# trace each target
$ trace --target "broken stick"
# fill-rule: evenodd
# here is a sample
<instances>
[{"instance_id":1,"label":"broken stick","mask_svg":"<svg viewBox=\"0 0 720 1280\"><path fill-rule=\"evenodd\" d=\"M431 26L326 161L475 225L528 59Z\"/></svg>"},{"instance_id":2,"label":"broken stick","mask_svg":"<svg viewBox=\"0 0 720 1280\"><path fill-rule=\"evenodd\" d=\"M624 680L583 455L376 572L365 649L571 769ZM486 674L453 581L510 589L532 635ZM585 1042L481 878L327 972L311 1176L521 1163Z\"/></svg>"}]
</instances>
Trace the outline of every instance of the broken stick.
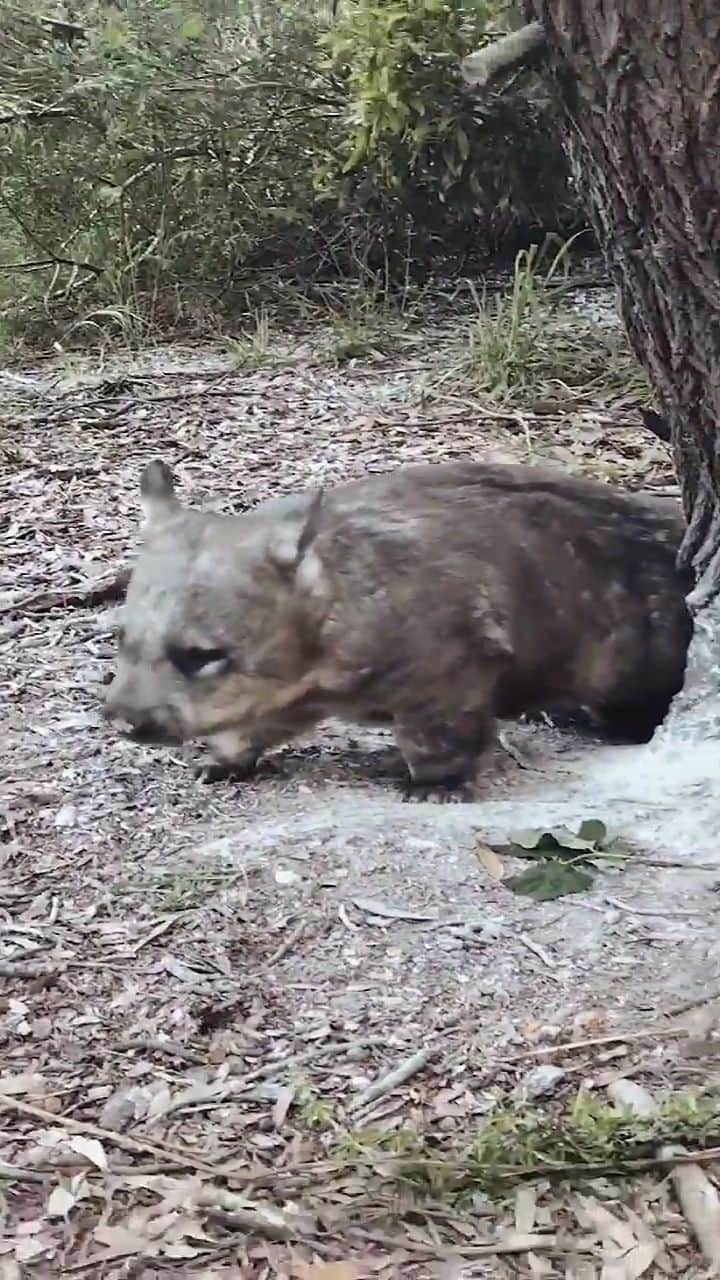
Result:
<instances>
[{"instance_id":1,"label":"broken stick","mask_svg":"<svg viewBox=\"0 0 720 1280\"><path fill-rule=\"evenodd\" d=\"M432 1055L433 1051L429 1048L423 1048L411 1057L407 1059L397 1067L368 1086L351 1104L351 1110L356 1111L391 1092L394 1088L408 1080L424 1068Z\"/></svg>"},{"instance_id":2,"label":"broken stick","mask_svg":"<svg viewBox=\"0 0 720 1280\"><path fill-rule=\"evenodd\" d=\"M720 1199L717 1190L709 1180L699 1164L685 1162L671 1167L670 1174L679 1204L704 1256L714 1269L720 1267ZM631 1080L619 1079L609 1085L607 1091L612 1101L637 1115L647 1116L655 1111L656 1105L652 1095L641 1086ZM661 1160L670 1160L677 1155L686 1161L688 1153L683 1147L666 1144L659 1147L658 1155Z\"/></svg>"},{"instance_id":3,"label":"broken stick","mask_svg":"<svg viewBox=\"0 0 720 1280\"><path fill-rule=\"evenodd\" d=\"M471 54L462 61L461 68L465 80L474 87L484 88L501 75L515 70L521 66L534 62L545 49L545 33L542 24L538 22L533 22L517 30L511 32Z\"/></svg>"}]
</instances>

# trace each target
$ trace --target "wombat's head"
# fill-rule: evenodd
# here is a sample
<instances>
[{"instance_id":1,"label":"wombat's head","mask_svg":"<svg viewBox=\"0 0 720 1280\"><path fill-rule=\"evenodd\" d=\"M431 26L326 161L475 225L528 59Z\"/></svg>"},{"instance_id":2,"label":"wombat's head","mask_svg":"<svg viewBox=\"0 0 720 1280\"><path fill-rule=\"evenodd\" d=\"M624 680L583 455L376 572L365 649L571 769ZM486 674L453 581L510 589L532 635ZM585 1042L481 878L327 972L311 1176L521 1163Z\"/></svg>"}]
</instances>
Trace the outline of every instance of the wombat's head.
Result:
<instances>
[{"instance_id":1,"label":"wombat's head","mask_svg":"<svg viewBox=\"0 0 720 1280\"><path fill-rule=\"evenodd\" d=\"M175 495L172 474L163 463L153 462L142 473L141 496L146 519L144 543L129 584L120 633L116 675L108 691L105 715L123 725L139 740L176 742L239 727L251 737L255 725L271 713L283 690L302 673L306 653L311 647L306 616L301 614L297 582L301 561L305 580L314 555L310 548L321 496L279 514L252 513L237 517L223 517L183 508Z\"/></svg>"}]
</instances>

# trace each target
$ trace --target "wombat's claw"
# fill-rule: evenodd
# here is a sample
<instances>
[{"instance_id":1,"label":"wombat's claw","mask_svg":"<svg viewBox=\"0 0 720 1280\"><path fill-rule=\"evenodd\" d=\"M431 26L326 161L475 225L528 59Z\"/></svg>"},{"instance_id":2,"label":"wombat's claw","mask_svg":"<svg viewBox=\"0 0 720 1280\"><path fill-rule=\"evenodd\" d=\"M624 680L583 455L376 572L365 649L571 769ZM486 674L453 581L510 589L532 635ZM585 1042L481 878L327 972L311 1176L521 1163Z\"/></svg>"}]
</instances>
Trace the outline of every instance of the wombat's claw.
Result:
<instances>
[{"instance_id":1,"label":"wombat's claw","mask_svg":"<svg viewBox=\"0 0 720 1280\"><path fill-rule=\"evenodd\" d=\"M498 742L503 751L523 770L532 770L533 767L514 744L512 744L503 732L499 732L497 736Z\"/></svg>"},{"instance_id":2,"label":"wombat's claw","mask_svg":"<svg viewBox=\"0 0 720 1280\"><path fill-rule=\"evenodd\" d=\"M220 763L215 763L201 767L197 772L197 779L204 784L214 784L220 782L246 782L254 777L256 770L256 764L237 766Z\"/></svg>"},{"instance_id":3,"label":"wombat's claw","mask_svg":"<svg viewBox=\"0 0 720 1280\"><path fill-rule=\"evenodd\" d=\"M468 803L474 799L470 785L463 779L450 779L446 782L427 783L405 780L402 789L402 797L404 802L411 803L432 802L444 804L453 803Z\"/></svg>"}]
</instances>

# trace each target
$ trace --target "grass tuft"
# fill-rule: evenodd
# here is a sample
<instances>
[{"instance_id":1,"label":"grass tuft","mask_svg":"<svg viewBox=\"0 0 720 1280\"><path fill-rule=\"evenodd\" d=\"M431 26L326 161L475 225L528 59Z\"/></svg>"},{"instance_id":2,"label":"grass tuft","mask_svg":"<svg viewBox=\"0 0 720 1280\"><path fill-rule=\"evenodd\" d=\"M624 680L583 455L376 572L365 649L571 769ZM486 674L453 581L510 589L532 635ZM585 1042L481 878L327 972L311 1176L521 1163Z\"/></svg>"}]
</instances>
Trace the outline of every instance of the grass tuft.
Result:
<instances>
[{"instance_id":1,"label":"grass tuft","mask_svg":"<svg viewBox=\"0 0 720 1280\"><path fill-rule=\"evenodd\" d=\"M421 1134L407 1126L389 1133L370 1130L347 1132L338 1138L333 1154L339 1164L361 1165L418 1194L460 1200L478 1193L496 1200L505 1196L518 1184L531 1179L553 1179L580 1186L602 1174L618 1177L635 1177L652 1166L659 1144L677 1143L696 1151L715 1146L720 1140L720 1091L710 1089L705 1092L676 1092L667 1098L652 1116L640 1117L581 1091L564 1112L510 1104L500 1105L470 1141L458 1146L431 1133Z\"/></svg>"},{"instance_id":2,"label":"grass tuft","mask_svg":"<svg viewBox=\"0 0 720 1280\"><path fill-rule=\"evenodd\" d=\"M454 360L435 383L436 394L455 385L508 405L521 404L531 408L533 400L566 404L584 401L650 404L653 398L647 378L630 351L623 331L574 314L567 309L567 289L555 279L566 270L571 240L558 249L546 270L542 267L547 258L547 248L522 250L516 257L511 289L488 300L472 289L477 313L465 333Z\"/></svg>"}]
</instances>

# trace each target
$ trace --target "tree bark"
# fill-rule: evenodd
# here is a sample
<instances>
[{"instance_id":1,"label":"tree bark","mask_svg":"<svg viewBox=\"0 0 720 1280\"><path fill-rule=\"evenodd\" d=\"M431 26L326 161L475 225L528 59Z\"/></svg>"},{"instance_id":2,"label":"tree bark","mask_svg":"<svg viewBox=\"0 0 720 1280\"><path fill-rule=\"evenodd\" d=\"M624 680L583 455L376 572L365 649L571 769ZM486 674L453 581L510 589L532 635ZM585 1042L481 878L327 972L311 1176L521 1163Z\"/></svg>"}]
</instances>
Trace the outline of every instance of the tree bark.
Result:
<instances>
[{"instance_id":1,"label":"tree bark","mask_svg":"<svg viewBox=\"0 0 720 1280\"><path fill-rule=\"evenodd\" d=\"M720 3L716 0L524 0L525 17L541 21L566 115L566 133L573 169L619 292L622 314L633 349L652 379L662 416L667 422L688 524L680 560L694 568L698 581L691 600L696 609L720 592Z\"/></svg>"}]
</instances>

